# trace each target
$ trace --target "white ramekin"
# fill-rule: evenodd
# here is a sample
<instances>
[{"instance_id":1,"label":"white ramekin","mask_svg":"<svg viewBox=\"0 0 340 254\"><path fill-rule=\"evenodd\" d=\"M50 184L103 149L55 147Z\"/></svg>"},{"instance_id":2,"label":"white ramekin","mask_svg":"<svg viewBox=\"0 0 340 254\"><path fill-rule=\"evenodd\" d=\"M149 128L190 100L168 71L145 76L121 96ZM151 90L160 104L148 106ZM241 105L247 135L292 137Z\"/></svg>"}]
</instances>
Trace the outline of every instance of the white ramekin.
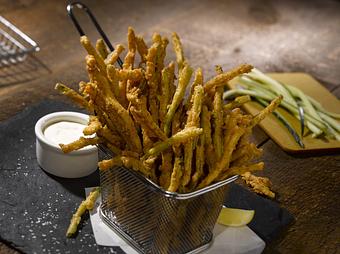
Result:
<instances>
[{"instance_id":1,"label":"white ramekin","mask_svg":"<svg viewBox=\"0 0 340 254\"><path fill-rule=\"evenodd\" d=\"M35 126L36 144L36 152L38 164L47 172L60 177L73 178L83 177L92 173L97 169L98 159L98 150L96 146L89 146L77 151L74 151L67 154L63 153L60 147L48 141L44 135L45 128L52 124L62 121L70 121L87 125L89 117L88 115L76 112L57 112L46 115L38 120Z\"/></svg>"}]
</instances>

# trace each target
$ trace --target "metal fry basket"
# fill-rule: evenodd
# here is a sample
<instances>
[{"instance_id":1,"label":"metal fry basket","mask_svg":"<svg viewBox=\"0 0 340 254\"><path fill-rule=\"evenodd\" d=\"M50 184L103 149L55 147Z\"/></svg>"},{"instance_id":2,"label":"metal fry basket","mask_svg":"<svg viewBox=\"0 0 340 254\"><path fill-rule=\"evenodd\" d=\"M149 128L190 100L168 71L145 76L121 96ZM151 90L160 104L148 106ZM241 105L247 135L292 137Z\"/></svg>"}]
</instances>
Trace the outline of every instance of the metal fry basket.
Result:
<instances>
[{"instance_id":1,"label":"metal fry basket","mask_svg":"<svg viewBox=\"0 0 340 254\"><path fill-rule=\"evenodd\" d=\"M15 64L22 61L26 58L27 54L31 52L39 51L40 49L36 42L29 37L15 26L0 15L0 67Z\"/></svg>"},{"instance_id":2,"label":"metal fry basket","mask_svg":"<svg viewBox=\"0 0 340 254\"><path fill-rule=\"evenodd\" d=\"M223 204L224 199L227 192L228 184L237 179L237 175L197 191L185 194L180 194L166 191L136 172L123 167L117 167L100 173L102 195L101 214L102 220L112 229L127 241L140 253L197 253L209 247L212 242L213 236L213 229Z\"/></svg>"}]
</instances>

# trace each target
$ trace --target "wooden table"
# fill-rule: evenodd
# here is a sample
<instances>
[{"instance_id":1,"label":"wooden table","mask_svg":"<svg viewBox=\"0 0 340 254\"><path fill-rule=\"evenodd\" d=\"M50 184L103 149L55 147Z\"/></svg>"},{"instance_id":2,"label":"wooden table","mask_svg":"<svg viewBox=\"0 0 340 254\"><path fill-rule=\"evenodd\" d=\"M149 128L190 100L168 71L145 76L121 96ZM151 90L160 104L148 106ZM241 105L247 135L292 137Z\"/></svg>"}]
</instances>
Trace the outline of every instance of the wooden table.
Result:
<instances>
[{"instance_id":1,"label":"wooden table","mask_svg":"<svg viewBox=\"0 0 340 254\"><path fill-rule=\"evenodd\" d=\"M213 74L214 65L218 64L227 69L244 62L250 63L264 71L291 72L300 71L309 73L319 80L325 87L339 98L340 90L340 1L334 1L246 1L220 1L216 0L188 1L121 1L117 2L106 0L97 2L86 1L96 15L112 42L125 42L127 28L130 24L140 33L150 38L152 32L156 31L169 35L173 31L177 31L183 41L187 57L194 67L203 66L206 78ZM277 201L294 215L296 220L279 238L267 246L266 253L340 253L340 224L339 205L340 155L331 155L298 157L289 155L284 152L258 128L253 137L264 150L265 174L270 177L278 194ZM14 115L28 105L47 98L61 99L53 89L55 83L59 81L75 87L80 80L86 79L84 64L85 53L79 44L79 37L66 14L64 1L23 0L17 1L1 0L0 14L15 24L38 42L41 48L40 52L16 69L0 71L0 120L4 120ZM86 17L80 17L81 22L85 24L87 33L93 40L98 37ZM0 253L16 253L16 252L0 242ZM4 75L14 71L15 75Z\"/></svg>"}]
</instances>

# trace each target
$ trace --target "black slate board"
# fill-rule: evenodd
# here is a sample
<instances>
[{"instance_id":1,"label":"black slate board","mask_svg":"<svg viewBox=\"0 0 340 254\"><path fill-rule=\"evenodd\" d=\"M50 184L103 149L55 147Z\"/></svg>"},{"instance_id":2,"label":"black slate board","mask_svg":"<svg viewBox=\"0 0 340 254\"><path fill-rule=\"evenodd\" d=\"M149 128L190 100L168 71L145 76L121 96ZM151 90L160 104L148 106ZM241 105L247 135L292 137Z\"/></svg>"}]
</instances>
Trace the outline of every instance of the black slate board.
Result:
<instances>
[{"instance_id":1,"label":"black slate board","mask_svg":"<svg viewBox=\"0 0 340 254\"><path fill-rule=\"evenodd\" d=\"M36 160L34 125L39 118L49 113L60 111L81 111L70 105L55 101L45 101L37 105L27 108L22 112L7 121L0 123L0 226L0 240L25 253L125 253L118 247L102 247L96 245L88 215L84 220L77 236L73 239L66 238L65 233L72 214L85 196L84 187L99 186L99 176L98 171L87 177L76 179L68 179L56 177L41 170Z\"/></svg>"},{"instance_id":2,"label":"black slate board","mask_svg":"<svg viewBox=\"0 0 340 254\"><path fill-rule=\"evenodd\" d=\"M268 243L276 238L282 230L294 220L294 218L286 209L282 208L276 203L266 198L264 198L248 190L237 184L233 183L230 185L228 199L224 201L227 207L244 209L251 210L255 210L255 214L253 219L248 225L251 229L267 243Z\"/></svg>"},{"instance_id":3,"label":"black slate board","mask_svg":"<svg viewBox=\"0 0 340 254\"><path fill-rule=\"evenodd\" d=\"M56 101L45 101L41 103L25 109L24 111L4 122L0 123L0 223L0 239L15 248L26 253L125 253L118 247L104 247L96 245L88 216L86 216L75 239L66 239L65 234L71 215L85 196L83 188L99 185L99 179L98 172L80 179L66 179L53 176L41 170L36 160L34 125L39 118L49 113L59 111L80 111L72 106ZM256 211L254 219L248 226L267 242L275 238L280 231L294 219L285 209L280 208L275 202L256 195L236 184L231 184L229 197L225 204L229 207L251 209Z\"/></svg>"}]
</instances>

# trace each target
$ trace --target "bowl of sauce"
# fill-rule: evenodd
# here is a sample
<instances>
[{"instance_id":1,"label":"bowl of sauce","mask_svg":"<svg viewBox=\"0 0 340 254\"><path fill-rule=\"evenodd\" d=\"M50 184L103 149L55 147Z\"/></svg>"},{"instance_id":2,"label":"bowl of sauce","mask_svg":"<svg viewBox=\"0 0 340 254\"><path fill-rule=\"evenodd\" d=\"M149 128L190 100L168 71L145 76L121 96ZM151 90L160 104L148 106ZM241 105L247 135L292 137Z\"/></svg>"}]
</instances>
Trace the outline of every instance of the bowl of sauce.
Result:
<instances>
[{"instance_id":1,"label":"bowl of sauce","mask_svg":"<svg viewBox=\"0 0 340 254\"><path fill-rule=\"evenodd\" d=\"M76 112L62 111L64 112L57 112L46 115L39 119L35 125L36 143L36 152L38 164L47 172L60 177L73 178L83 177L92 173L97 169L98 157L98 150L96 146L87 146L82 149L65 154L59 146L60 143L65 144L71 143L84 135L82 131L87 125L89 119L88 115Z\"/></svg>"}]
</instances>

